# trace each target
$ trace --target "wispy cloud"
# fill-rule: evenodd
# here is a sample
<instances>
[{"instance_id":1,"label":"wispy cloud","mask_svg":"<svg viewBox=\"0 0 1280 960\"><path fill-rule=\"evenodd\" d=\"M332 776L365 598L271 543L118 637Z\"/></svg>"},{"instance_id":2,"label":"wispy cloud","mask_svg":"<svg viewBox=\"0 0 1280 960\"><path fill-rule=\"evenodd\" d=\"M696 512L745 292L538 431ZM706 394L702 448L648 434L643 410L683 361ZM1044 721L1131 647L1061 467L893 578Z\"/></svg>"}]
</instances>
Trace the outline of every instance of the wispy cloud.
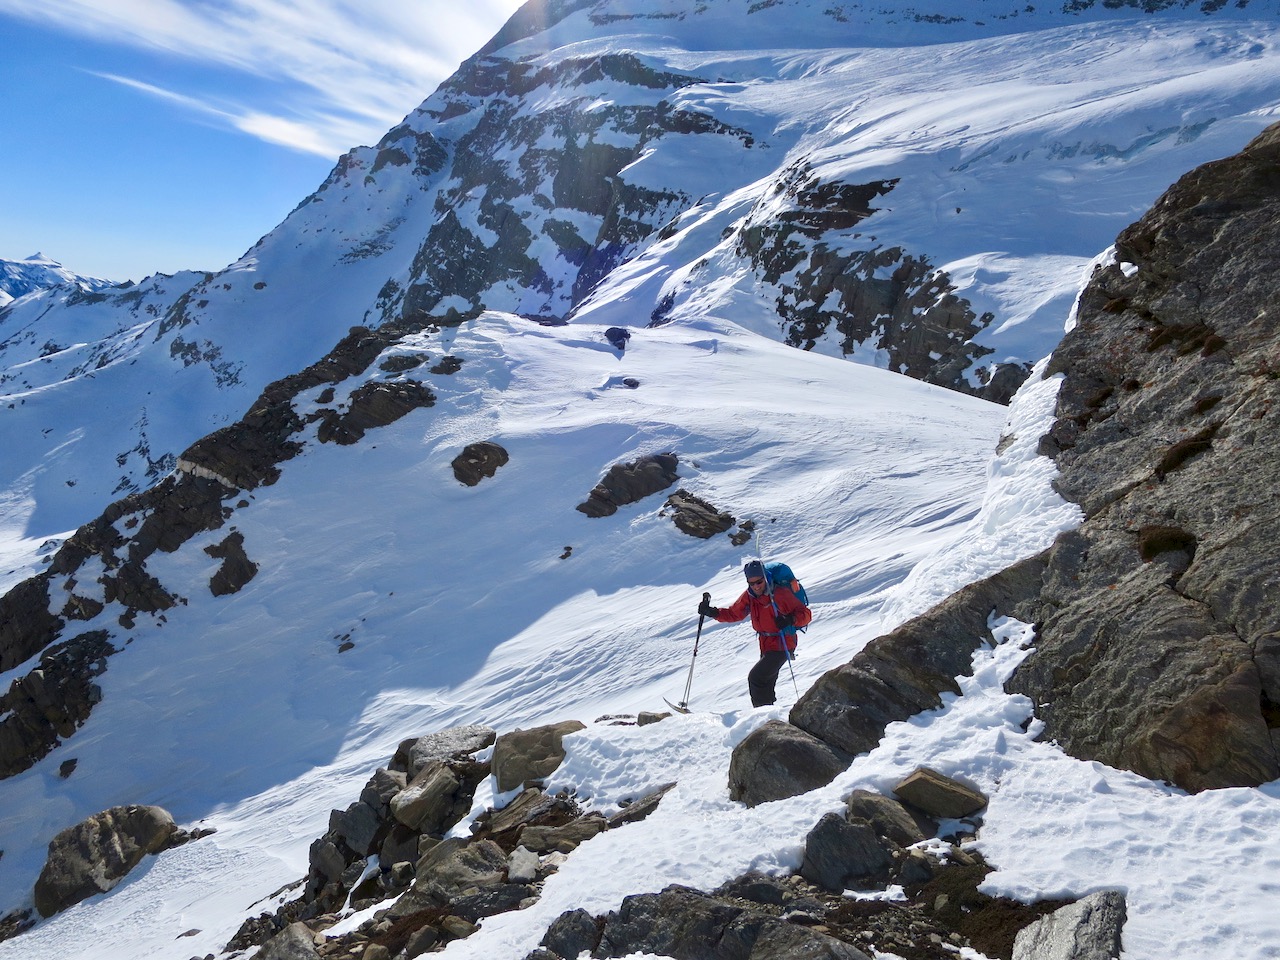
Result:
<instances>
[{"instance_id":1,"label":"wispy cloud","mask_svg":"<svg viewBox=\"0 0 1280 960\"><path fill-rule=\"evenodd\" d=\"M399 0L224 0L214 3L197 0L82 0L0 0L0 12L106 43L120 44L235 71L268 81L252 103L226 96L224 91L206 88L175 90L120 75L100 75L256 137L305 152L334 157L355 144L373 142L427 96L467 56L484 43L519 5L521 0L425 0L411 5Z\"/></svg>"}]
</instances>

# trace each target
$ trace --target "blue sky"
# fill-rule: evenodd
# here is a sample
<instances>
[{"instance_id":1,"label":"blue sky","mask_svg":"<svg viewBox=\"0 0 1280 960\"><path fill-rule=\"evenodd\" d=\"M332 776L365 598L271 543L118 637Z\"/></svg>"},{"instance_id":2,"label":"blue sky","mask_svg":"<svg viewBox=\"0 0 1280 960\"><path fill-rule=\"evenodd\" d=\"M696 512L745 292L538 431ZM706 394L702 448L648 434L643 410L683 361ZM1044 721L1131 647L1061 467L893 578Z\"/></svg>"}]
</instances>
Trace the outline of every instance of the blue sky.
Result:
<instances>
[{"instance_id":1,"label":"blue sky","mask_svg":"<svg viewBox=\"0 0 1280 960\"><path fill-rule=\"evenodd\" d=\"M0 84L5 150L0 151L0 258L20 259L40 251L80 274L122 281L186 269L217 270L239 257L321 182L341 154L354 145L372 143L416 106L515 11L521 0L420 0L411 4L389 0L220 0L0 0Z\"/></svg>"}]
</instances>

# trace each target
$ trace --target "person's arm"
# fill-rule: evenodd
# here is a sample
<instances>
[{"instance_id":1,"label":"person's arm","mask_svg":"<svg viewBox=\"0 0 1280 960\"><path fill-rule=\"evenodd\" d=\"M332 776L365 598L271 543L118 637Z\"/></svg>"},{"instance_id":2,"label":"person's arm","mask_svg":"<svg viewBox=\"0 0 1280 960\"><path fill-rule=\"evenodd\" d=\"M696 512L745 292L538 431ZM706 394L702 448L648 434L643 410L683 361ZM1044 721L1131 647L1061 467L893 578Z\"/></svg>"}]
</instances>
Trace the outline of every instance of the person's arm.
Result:
<instances>
[{"instance_id":1,"label":"person's arm","mask_svg":"<svg viewBox=\"0 0 1280 960\"><path fill-rule=\"evenodd\" d=\"M750 607L749 592L744 592L731 606L719 608L714 618L723 623L736 622L741 621L747 617Z\"/></svg>"}]
</instances>

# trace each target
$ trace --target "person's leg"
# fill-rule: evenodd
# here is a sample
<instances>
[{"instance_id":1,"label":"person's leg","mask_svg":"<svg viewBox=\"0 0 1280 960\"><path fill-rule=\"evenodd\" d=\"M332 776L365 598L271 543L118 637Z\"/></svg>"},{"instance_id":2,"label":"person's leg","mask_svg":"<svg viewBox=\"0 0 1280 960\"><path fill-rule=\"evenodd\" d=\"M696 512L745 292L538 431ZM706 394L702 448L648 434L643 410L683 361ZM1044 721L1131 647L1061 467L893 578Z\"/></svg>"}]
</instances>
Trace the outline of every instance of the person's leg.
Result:
<instances>
[{"instance_id":1,"label":"person's leg","mask_svg":"<svg viewBox=\"0 0 1280 960\"><path fill-rule=\"evenodd\" d=\"M774 705L776 699L775 688L778 675L788 656L784 651L765 651L748 675L748 683L752 706Z\"/></svg>"}]
</instances>

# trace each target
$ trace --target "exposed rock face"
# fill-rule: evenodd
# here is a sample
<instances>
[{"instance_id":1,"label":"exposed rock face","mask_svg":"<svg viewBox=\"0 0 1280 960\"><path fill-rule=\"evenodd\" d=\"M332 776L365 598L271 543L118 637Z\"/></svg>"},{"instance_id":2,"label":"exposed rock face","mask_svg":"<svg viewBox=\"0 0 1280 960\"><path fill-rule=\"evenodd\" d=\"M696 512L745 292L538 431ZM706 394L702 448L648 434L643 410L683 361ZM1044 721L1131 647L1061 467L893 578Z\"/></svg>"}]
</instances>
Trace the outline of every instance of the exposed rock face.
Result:
<instances>
[{"instance_id":1,"label":"exposed rock face","mask_svg":"<svg viewBox=\"0 0 1280 960\"><path fill-rule=\"evenodd\" d=\"M624 464L615 464L590 493L586 501L575 508L590 517L600 517L611 516L621 506L635 502L669 487L679 478L676 472L679 461L674 453L646 457Z\"/></svg>"},{"instance_id":2,"label":"exposed rock face","mask_svg":"<svg viewBox=\"0 0 1280 960\"><path fill-rule=\"evenodd\" d=\"M475 486L483 479L493 477L499 468L507 464L509 460L509 453L497 443L487 441L469 444L451 463L454 476L462 483L468 486Z\"/></svg>"},{"instance_id":3,"label":"exposed rock face","mask_svg":"<svg viewBox=\"0 0 1280 960\"><path fill-rule=\"evenodd\" d=\"M858 184L821 182L804 162L779 176L775 191L788 199L787 209L778 214L770 202L765 218L749 217L737 238L736 251L755 266L765 284L776 290L775 305L788 344L809 350L821 340L838 343L842 354L849 355L866 345L886 353L889 368L922 380L981 395L996 402L1007 403L1029 372L1023 364L994 364L981 369L982 386L970 387L963 373L990 350L971 341L995 319L989 312L979 316L965 299L957 295L949 275L936 269L925 257L912 255L897 247L838 253L823 238L828 231L847 230L876 211L873 201L892 192L897 179Z\"/></svg>"},{"instance_id":4,"label":"exposed rock face","mask_svg":"<svg viewBox=\"0 0 1280 960\"><path fill-rule=\"evenodd\" d=\"M853 756L868 751L878 743L888 723L906 719L921 711L942 706L941 693L960 693L954 678L969 672L973 651L990 636L986 620L995 609L1010 614L1038 592L1044 560L1034 557L985 580L966 586L931 610L870 643L848 663L825 674L796 702L789 717L790 722Z\"/></svg>"},{"instance_id":5,"label":"exposed rock face","mask_svg":"<svg viewBox=\"0 0 1280 960\"><path fill-rule=\"evenodd\" d=\"M1019 931L1014 944L1013 960L1110 960L1121 955L1122 949L1121 935L1126 916L1125 896L1120 891L1101 891L1063 907Z\"/></svg>"},{"instance_id":6,"label":"exposed rock face","mask_svg":"<svg viewBox=\"0 0 1280 960\"><path fill-rule=\"evenodd\" d=\"M1065 374L1055 424L1043 446L1058 460L1060 492L1083 507L1087 520L1051 551L1037 648L1011 681L1009 688L1032 697L1051 737L1072 755L1122 767L1193 790L1268 782L1280 775L1276 744L1280 697L1275 545L1280 541L1280 506L1262 492L1280 487L1280 460L1273 447L1280 432L1280 331L1273 315L1280 292L1280 126L1273 126L1235 157L1205 165L1180 179L1145 217L1119 236L1115 263L1098 270L1081 298L1078 323L1054 354L1049 372Z\"/></svg>"},{"instance_id":7,"label":"exposed rock face","mask_svg":"<svg viewBox=\"0 0 1280 960\"><path fill-rule=\"evenodd\" d=\"M528 782L541 780L555 771L564 760L563 737L586 727L579 721L565 721L560 723L524 730L515 730L498 737L493 752L493 773L499 792L505 792Z\"/></svg>"},{"instance_id":8,"label":"exposed rock face","mask_svg":"<svg viewBox=\"0 0 1280 960\"><path fill-rule=\"evenodd\" d=\"M389 424L399 419L414 409L433 406L437 398L428 386L414 380L385 382L371 381L360 386L351 394L348 408L345 412L327 411L317 431L317 438L322 442L335 442L341 445L349 445L359 442L369 429Z\"/></svg>"},{"instance_id":9,"label":"exposed rock face","mask_svg":"<svg viewBox=\"0 0 1280 960\"><path fill-rule=\"evenodd\" d=\"M711 504L684 489L680 489L669 496L666 505L671 511L673 522L682 532L701 539L708 539L733 527L737 520L726 511L721 511Z\"/></svg>"},{"instance_id":10,"label":"exposed rock face","mask_svg":"<svg viewBox=\"0 0 1280 960\"><path fill-rule=\"evenodd\" d=\"M50 842L48 859L35 886L35 905L41 916L48 917L91 896L110 890L148 855L164 849L170 842L177 828L171 816L160 807L135 805L112 808L60 833Z\"/></svg>"},{"instance_id":11,"label":"exposed rock face","mask_svg":"<svg viewBox=\"0 0 1280 960\"><path fill-rule=\"evenodd\" d=\"M115 652L106 631L97 630L84 633L52 647L42 655L36 668L14 680L0 700L0 777L12 776L31 766L79 728L101 698L101 691L95 680L105 671L108 656Z\"/></svg>"}]
</instances>

